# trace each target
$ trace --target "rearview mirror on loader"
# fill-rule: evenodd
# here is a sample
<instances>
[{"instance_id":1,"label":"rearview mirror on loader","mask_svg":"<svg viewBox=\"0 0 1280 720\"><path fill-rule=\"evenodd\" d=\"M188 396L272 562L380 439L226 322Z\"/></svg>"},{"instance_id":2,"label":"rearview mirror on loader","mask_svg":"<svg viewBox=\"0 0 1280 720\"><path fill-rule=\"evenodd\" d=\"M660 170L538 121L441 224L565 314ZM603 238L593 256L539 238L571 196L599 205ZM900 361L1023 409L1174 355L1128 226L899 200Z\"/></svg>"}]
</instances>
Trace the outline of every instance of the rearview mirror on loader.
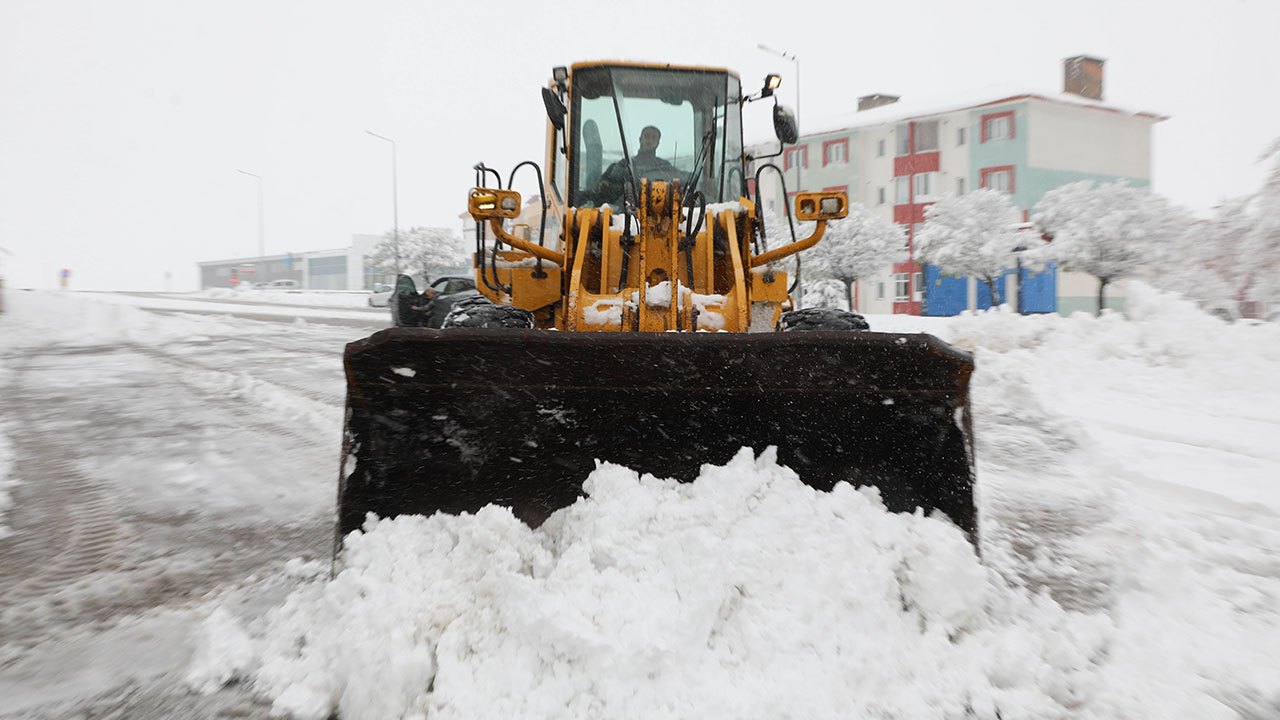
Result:
<instances>
[{"instance_id":1,"label":"rearview mirror on loader","mask_svg":"<svg viewBox=\"0 0 1280 720\"><path fill-rule=\"evenodd\" d=\"M784 144L793 144L797 142L799 135L797 122L793 113L784 106L775 104L773 110L773 124L777 138Z\"/></svg>"},{"instance_id":2,"label":"rearview mirror on loader","mask_svg":"<svg viewBox=\"0 0 1280 720\"><path fill-rule=\"evenodd\" d=\"M567 111L566 107L555 92L548 88L542 88L542 96L547 113L550 121L556 129L562 131L565 125L565 118Z\"/></svg>"},{"instance_id":3,"label":"rearview mirror on loader","mask_svg":"<svg viewBox=\"0 0 1280 720\"><path fill-rule=\"evenodd\" d=\"M519 192L510 190L498 190L486 188L473 188L470 193L468 202L470 215L478 221L495 218L515 218L520 215L521 199Z\"/></svg>"},{"instance_id":4,"label":"rearview mirror on loader","mask_svg":"<svg viewBox=\"0 0 1280 720\"><path fill-rule=\"evenodd\" d=\"M841 191L825 191L821 192L804 192L797 195L795 202L795 217L801 221L807 221L832 220L846 217L848 211L846 194Z\"/></svg>"}]
</instances>

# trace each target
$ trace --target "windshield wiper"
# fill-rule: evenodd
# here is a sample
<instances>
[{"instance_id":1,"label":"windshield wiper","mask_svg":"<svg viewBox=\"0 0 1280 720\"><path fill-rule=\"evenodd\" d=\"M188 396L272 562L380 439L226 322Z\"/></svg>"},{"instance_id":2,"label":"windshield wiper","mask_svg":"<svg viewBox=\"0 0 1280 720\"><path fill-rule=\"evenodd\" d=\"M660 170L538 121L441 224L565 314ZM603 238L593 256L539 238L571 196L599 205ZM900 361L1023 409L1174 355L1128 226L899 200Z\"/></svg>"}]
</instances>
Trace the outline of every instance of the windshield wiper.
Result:
<instances>
[{"instance_id":1,"label":"windshield wiper","mask_svg":"<svg viewBox=\"0 0 1280 720\"><path fill-rule=\"evenodd\" d=\"M700 150L696 158L691 172L688 179L681 189L681 197L680 204L683 206L691 191L695 179L701 171L702 163L707 156L710 148L714 147L715 135L714 124L711 129L704 133L702 145Z\"/></svg>"}]
</instances>

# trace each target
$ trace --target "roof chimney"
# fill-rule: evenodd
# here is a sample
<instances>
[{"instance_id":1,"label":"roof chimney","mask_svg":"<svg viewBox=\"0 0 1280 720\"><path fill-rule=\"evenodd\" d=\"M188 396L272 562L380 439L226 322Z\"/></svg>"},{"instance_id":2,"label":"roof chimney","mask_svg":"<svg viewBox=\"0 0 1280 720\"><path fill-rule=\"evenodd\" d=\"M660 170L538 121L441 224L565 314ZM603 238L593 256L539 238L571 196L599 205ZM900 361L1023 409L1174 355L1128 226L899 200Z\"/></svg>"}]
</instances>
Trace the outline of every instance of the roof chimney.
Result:
<instances>
[{"instance_id":1,"label":"roof chimney","mask_svg":"<svg viewBox=\"0 0 1280 720\"><path fill-rule=\"evenodd\" d=\"M1064 86L1063 91L1096 100L1101 100L1103 91L1103 66L1106 60L1087 56L1081 55L1064 59Z\"/></svg>"},{"instance_id":2,"label":"roof chimney","mask_svg":"<svg viewBox=\"0 0 1280 720\"><path fill-rule=\"evenodd\" d=\"M858 97L858 112L894 103L898 101L901 97L892 95L880 94L874 94Z\"/></svg>"}]
</instances>

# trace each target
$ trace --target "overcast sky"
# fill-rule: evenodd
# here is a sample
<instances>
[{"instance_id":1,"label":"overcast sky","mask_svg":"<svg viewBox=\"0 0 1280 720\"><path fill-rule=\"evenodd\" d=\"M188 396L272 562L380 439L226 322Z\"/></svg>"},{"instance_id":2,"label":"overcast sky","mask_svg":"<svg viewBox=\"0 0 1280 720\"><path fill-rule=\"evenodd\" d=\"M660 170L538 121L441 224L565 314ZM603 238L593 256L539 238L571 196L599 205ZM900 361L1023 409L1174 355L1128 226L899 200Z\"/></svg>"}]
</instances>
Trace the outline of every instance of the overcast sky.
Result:
<instances>
[{"instance_id":1,"label":"overcast sky","mask_svg":"<svg viewBox=\"0 0 1280 720\"><path fill-rule=\"evenodd\" d=\"M344 247L352 234L380 234L392 226L391 145L365 134L366 129L397 140L400 225L460 225L474 164L482 160L506 173L520 159L542 160L545 115L538 92L554 66L595 59L630 59L728 67L753 89L767 71L784 74L783 102L795 106L795 65L757 49L759 43L800 55L801 130L853 108L859 95L881 92L919 99L997 83L1059 91L1064 57L1085 53L1106 59L1105 101L1171 116L1154 130L1154 189L1198 211L1256 188L1263 173L1257 157L1280 133L1280 66L1275 45L1280 13L1278 0L1076 0L928 0L845 3L747 2L734 12L732 3L655 2L639 3L448 3L371 0L357 2L234 0L201 3L166 0L0 0L0 249L0 267L10 287L54 287L60 267L72 270L72 287L82 289L164 289L196 289L196 261L256 255L258 242L257 182L237 169L264 177L266 251L272 253ZM746 107L748 140L769 137L766 105ZM531 172L520 190L535 193Z\"/></svg>"}]
</instances>

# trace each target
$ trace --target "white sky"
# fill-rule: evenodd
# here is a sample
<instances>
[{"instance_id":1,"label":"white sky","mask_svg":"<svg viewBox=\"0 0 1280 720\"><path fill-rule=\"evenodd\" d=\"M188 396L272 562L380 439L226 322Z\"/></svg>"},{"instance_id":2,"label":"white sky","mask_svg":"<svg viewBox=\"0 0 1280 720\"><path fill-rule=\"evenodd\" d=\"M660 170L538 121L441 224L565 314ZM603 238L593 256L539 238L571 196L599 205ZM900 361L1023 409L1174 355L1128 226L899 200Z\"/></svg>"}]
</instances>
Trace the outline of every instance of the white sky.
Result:
<instances>
[{"instance_id":1,"label":"white sky","mask_svg":"<svg viewBox=\"0 0 1280 720\"><path fill-rule=\"evenodd\" d=\"M794 65L757 49L759 42L801 56L801 129L853 108L858 95L881 92L916 98L1002 82L1057 90L1063 58L1084 53L1106 58L1105 100L1173 116L1155 129L1154 189L1198 210L1256 188L1263 171L1256 158L1280 133L1280 63L1273 50L1280 6L1275 0L1081 0L1069 4L1024 0L918 0L912 3L745 3L741 12L666 0L615 6L605 3L433 3L387 0L342 3L233 0L197 4L155 0L3 0L0 7L0 243L0 266L10 287L53 287L60 267L72 269L72 287L83 289L164 289L167 271L174 290L195 289L198 261L255 255L258 241L256 180L236 172L239 168L264 177L267 253L344 247L353 233L381 233L392 226L390 145L364 133L366 129L395 139L398 145L400 226L458 224L476 161L507 171L520 159L542 160L545 116L538 93L553 66L608 57L712 65L737 70L750 89L769 71L784 74L783 102L795 106ZM747 106L748 141L769 136L766 106ZM516 189L533 191L530 172Z\"/></svg>"}]
</instances>

